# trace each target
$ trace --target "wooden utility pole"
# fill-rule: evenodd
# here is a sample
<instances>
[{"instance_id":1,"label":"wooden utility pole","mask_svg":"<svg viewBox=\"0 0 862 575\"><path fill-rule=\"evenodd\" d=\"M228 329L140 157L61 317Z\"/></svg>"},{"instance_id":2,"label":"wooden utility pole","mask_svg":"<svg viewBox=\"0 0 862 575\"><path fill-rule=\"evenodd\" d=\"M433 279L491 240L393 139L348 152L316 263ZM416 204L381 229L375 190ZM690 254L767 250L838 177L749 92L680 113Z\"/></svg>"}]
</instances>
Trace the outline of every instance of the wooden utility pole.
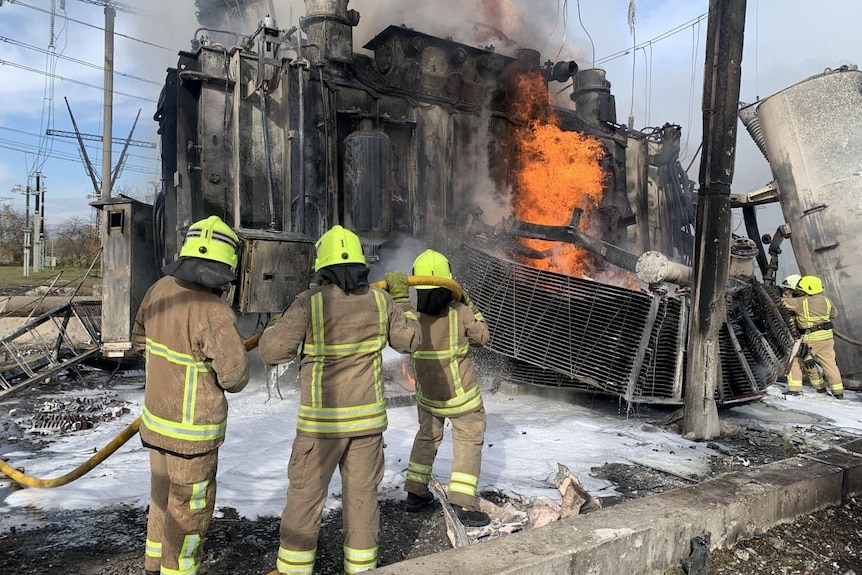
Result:
<instances>
[{"instance_id":1,"label":"wooden utility pole","mask_svg":"<svg viewBox=\"0 0 862 575\"><path fill-rule=\"evenodd\" d=\"M710 439L719 436L719 424L715 395L720 376L719 333L726 319L726 303L725 299L729 262L731 213L730 196L735 157L742 55L746 5L746 0L710 0L706 44L705 73L703 99L703 146L699 177L699 191L697 205L694 268L695 277L689 333L686 389L683 433L690 439Z\"/></svg>"}]
</instances>

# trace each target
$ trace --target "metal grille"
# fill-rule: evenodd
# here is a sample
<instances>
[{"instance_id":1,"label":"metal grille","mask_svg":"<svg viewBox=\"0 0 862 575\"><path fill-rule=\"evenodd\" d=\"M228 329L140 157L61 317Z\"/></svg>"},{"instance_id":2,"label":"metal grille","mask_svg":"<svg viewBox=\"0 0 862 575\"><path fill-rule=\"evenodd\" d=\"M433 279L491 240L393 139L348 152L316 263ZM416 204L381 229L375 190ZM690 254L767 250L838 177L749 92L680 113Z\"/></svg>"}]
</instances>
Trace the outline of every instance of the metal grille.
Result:
<instances>
[{"instance_id":1,"label":"metal grille","mask_svg":"<svg viewBox=\"0 0 862 575\"><path fill-rule=\"evenodd\" d=\"M70 302L50 310L0 339L0 398L32 383L43 381L64 370L72 370L76 365L98 354L100 344L101 302ZM87 333L88 341L74 341L67 329L72 318L77 318Z\"/></svg>"},{"instance_id":2,"label":"metal grille","mask_svg":"<svg viewBox=\"0 0 862 575\"><path fill-rule=\"evenodd\" d=\"M591 389L618 395L631 402L682 404L683 399L689 299L637 292L589 280L554 273L500 259L462 245L466 257L458 277L486 317L491 331L490 350L516 360L506 369L508 378L525 383ZM758 399L780 374L794 340L771 295L758 283L750 283L731 291L728 297L728 320L719 335L722 372L715 399L726 405Z\"/></svg>"}]
</instances>

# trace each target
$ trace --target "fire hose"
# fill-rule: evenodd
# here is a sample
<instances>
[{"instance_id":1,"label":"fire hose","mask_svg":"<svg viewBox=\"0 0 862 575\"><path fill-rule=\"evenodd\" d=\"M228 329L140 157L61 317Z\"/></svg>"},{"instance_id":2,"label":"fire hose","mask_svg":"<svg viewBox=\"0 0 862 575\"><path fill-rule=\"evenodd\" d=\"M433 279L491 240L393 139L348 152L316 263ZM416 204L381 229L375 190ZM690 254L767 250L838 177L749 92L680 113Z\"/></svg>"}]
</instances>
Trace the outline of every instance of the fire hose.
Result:
<instances>
[{"instance_id":1,"label":"fire hose","mask_svg":"<svg viewBox=\"0 0 862 575\"><path fill-rule=\"evenodd\" d=\"M61 476L48 479L42 479L30 476L9 465L6 461L0 459L0 472L23 486L39 488L52 488L65 485L81 477L93 469L115 452L138 432L140 424L140 415L116 436L111 441L83 463L71 471ZM459 300L464 292L457 283L451 279L434 276L408 276L408 282L410 286L431 285L448 288L453 293L453 300ZM258 347L262 331L244 341L246 351L251 351ZM375 288L387 289L386 281L379 281L371 284Z\"/></svg>"}]
</instances>

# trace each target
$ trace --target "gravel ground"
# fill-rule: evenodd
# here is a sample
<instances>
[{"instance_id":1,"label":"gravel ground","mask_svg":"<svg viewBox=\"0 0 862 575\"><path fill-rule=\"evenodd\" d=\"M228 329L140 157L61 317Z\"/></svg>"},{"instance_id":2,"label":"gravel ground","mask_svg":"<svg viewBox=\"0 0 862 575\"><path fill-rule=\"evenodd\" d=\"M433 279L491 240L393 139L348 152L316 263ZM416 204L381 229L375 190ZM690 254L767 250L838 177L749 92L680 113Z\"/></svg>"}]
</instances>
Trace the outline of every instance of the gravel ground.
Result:
<instances>
[{"instance_id":1,"label":"gravel ground","mask_svg":"<svg viewBox=\"0 0 862 575\"><path fill-rule=\"evenodd\" d=\"M146 511L129 506L96 510L43 514L0 533L0 575L42 575L59 573L73 575L142 575ZM729 550L713 551L708 570L698 574L777 575L812 574L862 575L862 502L852 499L839 508L826 509L775 528ZM202 575L262 575L274 567L278 536L278 517L263 518L253 521L239 517L233 509L220 509L205 542ZM827 428L793 429L780 435L759 429L747 429L723 422L723 436L712 445L717 454L712 461L712 477L747 466L755 466L844 442L851 439ZM436 506L416 513L406 513L401 504L402 493L381 493L381 565L388 565L450 548L441 511ZM609 464L591 469L591 475L612 481L619 495L603 498L604 507L695 483L694 479L672 475L638 465ZM315 574L324 575L342 574L341 515L336 510L323 519ZM12 424L6 419L0 422L0 448ZM22 393L14 408L20 411L28 409L28 397ZM681 566L671 566L663 575L681 575L686 573ZM676 430L675 424L666 421L659 425ZM499 500L499 494L488 493L487 498ZM30 447L37 450L41 442L37 440Z\"/></svg>"}]
</instances>

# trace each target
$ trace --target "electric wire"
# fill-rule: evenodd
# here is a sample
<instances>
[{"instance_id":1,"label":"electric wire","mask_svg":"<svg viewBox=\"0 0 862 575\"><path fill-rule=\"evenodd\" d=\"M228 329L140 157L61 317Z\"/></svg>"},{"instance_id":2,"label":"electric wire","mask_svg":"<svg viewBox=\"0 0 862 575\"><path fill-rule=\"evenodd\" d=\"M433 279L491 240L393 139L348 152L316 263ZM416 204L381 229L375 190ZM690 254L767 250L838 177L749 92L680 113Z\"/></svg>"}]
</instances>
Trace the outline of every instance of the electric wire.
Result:
<instances>
[{"instance_id":1,"label":"electric wire","mask_svg":"<svg viewBox=\"0 0 862 575\"><path fill-rule=\"evenodd\" d=\"M170 48L115 31L114 33L116 36L157 48L176 54L179 50ZM8 0L10 4L18 5L30 9L48 14L50 14L50 11L34 6L28 4L19 0ZM104 28L93 24L72 18L67 15L62 16L68 21L105 32Z\"/></svg>"},{"instance_id":2,"label":"electric wire","mask_svg":"<svg viewBox=\"0 0 862 575\"><path fill-rule=\"evenodd\" d=\"M7 65L35 73L41 74L87 87L96 89L102 91L103 87L58 75L54 73L46 72L25 66L11 61L0 59L0 65ZM122 95L131 98L153 103L157 103L156 100L137 95L119 91L114 91L114 95Z\"/></svg>"},{"instance_id":3,"label":"electric wire","mask_svg":"<svg viewBox=\"0 0 862 575\"><path fill-rule=\"evenodd\" d=\"M580 0L577 0L577 8L578 20L582 28L586 34L590 42L591 47L592 61L592 68L595 68L596 64L595 51L595 45L592 37L587 29L583 23L581 15L581 11Z\"/></svg>"},{"instance_id":4,"label":"electric wire","mask_svg":"<svg viewBox=\"0 0 862 575\"><path fill-rule=\"evenodd\" d=\"M639 48L645 46L649 43L657 43L662 40L669 38L693 25L697 24L701 21L707 18L708 14L704 13L699 16L675 27L649 40L645 41L641 44L633 48ZM596 60L595 65L600 65L625 56L632 52L632 48L629 47Z\"/></svg>"},{"instance_id":5,"label":"electric wire","mask_svg":"<svg viewBox=\"0 0 862 575\"><path fill-rule=\"evenodd\" d=\"M39 47L27 44L11 38L0 36L0 42L4 42L30 50L46 54L48 54L48 51ZM100 65L60 54L56 56L61 59L85 66L104 72L104 67ZM116 75L158 86L163 86L164 82L159 82L131 74L116 71L112 72Z\"/></svg>"},{"instance_id":6,"label":"electric wire","mask_svg":"<svg viewBox=\"0 0 862 575\"><path fill-rule=\"evenodd\" d=\"M42 136L37 133L18 129L0 125L0 130L3 130L37 138ZM143 159L149 161L161 161L157 156L148 156L131 153L127 153L127 157L134 157ZM57 142L64 145L74 146L77 151L78 147L76 143L66 139L61 139ZM51 136L54 138L63 138L60 136ZM119 155L120 151L115 151L114 154ZM91 147L99 147L94 145L91 144Z\"/></svg>"},{"instance_id":7,"label":"electric wire","mask_svg":"<svg viewBox=\"0 0 862 575\"><path fill-rule=\"evenodd\" d=\"M697 57L700 37L701 25L699 20L696 25L692 25L692 43L689 92L689 104L687 116L688 120L686 128L686 138L682 150L680 161L685 161L688 156L688 149L693 123L694 101L696 90L696 75Z\"/></svg>"},{"instance_id":8,"label":"electric wire","mask_svg":"<svg viewBox=\"0 0 862 575\"><path fill-rule=\"evenodd\" d=\"M0 148L21 152L27 154L35 154L38 149L37 147L29 144L25 144L17 141L4 139L0 138ZM67 161L76 163L80 163L81 160L79 156L66 152L52 151L45 156L58 160ZM123 170L152 175L160 175L159 170L148 168L145 166L126 164ZM101 167L101 162L93 160L94 167Z\"/></svg>"}]
</instances>

